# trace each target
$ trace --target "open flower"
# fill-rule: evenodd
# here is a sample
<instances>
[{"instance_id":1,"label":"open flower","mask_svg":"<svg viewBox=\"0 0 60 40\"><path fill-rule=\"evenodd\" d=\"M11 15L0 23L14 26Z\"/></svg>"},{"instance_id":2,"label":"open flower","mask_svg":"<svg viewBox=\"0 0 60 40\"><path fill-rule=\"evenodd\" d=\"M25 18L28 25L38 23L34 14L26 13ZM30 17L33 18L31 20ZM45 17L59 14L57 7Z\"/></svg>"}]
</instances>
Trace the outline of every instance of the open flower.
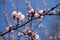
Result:
<instances>
[{"instance_id":1,"label":"open flower","mask_svg":"<svg viewBox=\"0 0 60 40\"><path fill-rule=\"evenodd\" d=\"M45 12L45 10L39 10L38 13L40 14L40 18L44 18L44 16L43 16Z\"/></svg>"},{"instance_id":2,"label":"open flower","mask_svg":"<svg viewBox=\"0 0 60 40\"><path fill-rule=\"evenodd\" d=\"M34 17L38 17L39 15L40 14L36 13L35 12Z\"/></svg>"},{"instance_id":3,"label":"open flower","mask_svg":"<svg viewBox=\"0 0 60 40\"><path fill-rule=\"evenodd\" d=\"M34 32L33 37L34 39L38 40L39 39L39 35L35 33Z\"/></svg>"},{"instance_id":4,"label":"open flower","mask_svg":"<svg viewBox=\"0 0 60 40\"><path fill-rule=\"evenodd\" d=\"M19 32L18 35L18 37L22 37L24 34Z\"/></svg>"},{"instance_id":5,"label":"open flower","mask_svg":"<svg viewBox=\"0 0 60 40\"><path fill-rule=\"evenodd\" d=\"M22 14L23 13L19 11L18 14L18 16L21 16Z\"/></svg>"},{"instance_id":6,"label":"open flower","mask_svg":"<svg viewBox=\"0 0 60 40\"><path fill-rule=\"evenodd\" d=\"M20 20L24 20L25 16L20 12L18 12L18 16Z\"/></svg>"},{"instance_id":7,"label":"open flower","mask_svg":"<svg viewBox=\"0 0 60 40\"><path fill-rule=\"evenodd\" d=\"M6 26L6 30L10 32L13 32L12 28L13 30L12 25L11 25L7 27Z\"/></svg>"},{"instance_id":8,"label":"open flower","mask_svg":"<svg viewBox=\"0 0 60 40\"><path fill-rule=\"evenodd\" d=\"M13 11L12 13L12 17L15 19L17 19L24 20L25 16L19 11L20 12Z\"/></svg>"},{"instance_id":9,"label":"open flower","mask_svg":"<svg viewBox=\"0 0 60 40\"><path fill-rule=\"evenodd\" d=\"M45 13L45 10L39 10L38 13L43 14Z\"/></svg>"},{"instance_id":10,"label":"open flower","mask_svg":"<svg viewBox=\"0 0 60 40\"><path fill-rule=\"evenodd\" d=\"M29 10L29 11L27 15L29 17L34 17L35 12L34 9L33 9Z\"/></svg>"},{"instance_id":11,"label":"open flower","mask_svg":"<svg viewBox=\"0 0 60 40\"><path fill-rule=\"evenodd\" d=\"M15 20L17 16L17 12L15 11L12 12L12 16Z\"/></svg>"},{"instance_id":12,"label":"open flower","mask_svg":"<svg viewBox=\"0 0 60 40\"><path fill-rule=\"evenodd\" d=\"M19 18L20 20L24 20L25 18L26 17L22 14Z\"/></svg>"},{"instance_id":13,"label":"open flower","mask_svg":"<svg viewBox=\"0 0 60 40\"><path fill-rule=\"evenodd\" d=\"M28 36L32 36L32 28L28 28L27 30L28 34Z\"/></svg>"}]
</instances>

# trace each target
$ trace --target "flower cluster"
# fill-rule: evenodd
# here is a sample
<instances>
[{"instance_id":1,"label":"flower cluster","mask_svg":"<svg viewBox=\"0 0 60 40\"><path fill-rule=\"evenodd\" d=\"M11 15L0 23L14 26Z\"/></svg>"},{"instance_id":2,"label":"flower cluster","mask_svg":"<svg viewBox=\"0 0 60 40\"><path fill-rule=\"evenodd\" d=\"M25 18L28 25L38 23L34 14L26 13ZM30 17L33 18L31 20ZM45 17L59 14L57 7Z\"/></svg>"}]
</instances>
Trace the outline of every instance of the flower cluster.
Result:
<instances>
[{"instance_id":1,"label":"flower cluster","mask_svg":"<svg viewBox=\"0 0 60 40\"><path fill-rule=\"evenodd\" d=\"M29 17L34 17L35 12L34 9L33 9L29 10L29 11L27 15Z\"/></svg>"},{"instance_id":2,"label":"flower cluster","mask_svg":"<svg viewBox=\"0 0 60 40\"><path fill-rule=\"evenodd\" d=\"M12 12L12 16L15 20L16 19L24 20L25 16L19 11L20 12L14 11Z\"/></svg>"},{"instance_id":3,"label":"flower cluster","mask_svg":"<svg viewBox=\"0 0 60 40\"><path fill-rule=\"evenodd\" d=\"M20 37L24 36L24 34L20 32L18 33L18 37Z\"/></svg>"},{"instance_id":4,"label":"flower cluster","mask_svg":"<svg viewBox=\"0 0 60 40\"><path fill-rule=\"evenodd\" d=\"M32 39L33 38L36 40L40 39L39 38L39 35L35 33L32 35Z\"/></svg>"},{"instance_id":5,"label":"flower cluster","mask_svg":"<svg viewBox=\"0 0 60 40\"><path fill-rule=\"evenodd\" d=\"M10 32L14 32L13 31L12 29L13 29L12 25L8 25L10 26L6 27L6 30Z\"/></svg>"},{"instance_id":6,"label":"flower cluster","mask_svg":"<svg viewBox=\"0 0 60 40\"><path fill-rule=\"evenodd\" d=\"M41 18L45 17L43 16L45 12L45 10L39 10L38 13L40 14L40 18Z\"/></svg>"},{"instance_id":7,"label":"flower cluster","mask_svg":"<svg viewBox=\"0 0 60 40\"><path fill-rule=\"evenodd\" d=\"M43 16L45 12L45 10L39 10L37 13L34 9L30 9L27 15L29 17L36 17L40 16L40 18L41 18L45 17Z\"/></svg>"},{"instance_id":8,"label":"flower cluster","mask_svg":"<svg viewBox=\"0 0 60 40\"><path fill-rule=\"evenodd\" d=\"M22 37L26 35L29 37L31 37L31 39L35 40L39 40L40 39L38 34L37 33L33 33L32 31L32 27L29 27L27 28L21 32L18 33L18 37ZM26 30L26 31L25 32L25 30Z\"/></svg>"}]
</instances>

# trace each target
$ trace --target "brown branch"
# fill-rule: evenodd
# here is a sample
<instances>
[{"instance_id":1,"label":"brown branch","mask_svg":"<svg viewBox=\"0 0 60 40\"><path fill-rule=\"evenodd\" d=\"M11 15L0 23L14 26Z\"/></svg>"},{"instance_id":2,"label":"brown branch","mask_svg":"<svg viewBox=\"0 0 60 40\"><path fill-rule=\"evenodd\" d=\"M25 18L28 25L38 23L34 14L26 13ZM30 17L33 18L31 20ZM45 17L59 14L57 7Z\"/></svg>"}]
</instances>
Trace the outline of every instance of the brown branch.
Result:
<instances>
[{"instance_id":1,"label":"brown branch","mask_svg":"<svg viewBox=\"0 0 60 40\"><path fill-rule=\"evenodd\" d=\"M60 3L58 4L54 7L52 7L49 11L44 14L46 14L58 7L60 4Z\"/></svg>"},{"instance_id":2,"label":"brown branch","mask_svg":"<svg viewBox=\"0 0 60 40\"><path fill-rule=\"evenodd\" d=\"M17 29L22 27L31 21L37 19L41 17L39 16L40 17L33 18L29 20L25 23L21 25L17 26L19 27L13 26L14 28L11 30L17 30ZM60 4L60 3L58 4L54 7L44 14L44 16L47 15L54 15L54 14L46 14L48 13L59 6ZM5 32L1 34L0 35L1 36L5 35L6 34L10 32L8 31L6 32ZM59 15L60 14L56 14L55 15Z\"/></svg>"}]
</instances>

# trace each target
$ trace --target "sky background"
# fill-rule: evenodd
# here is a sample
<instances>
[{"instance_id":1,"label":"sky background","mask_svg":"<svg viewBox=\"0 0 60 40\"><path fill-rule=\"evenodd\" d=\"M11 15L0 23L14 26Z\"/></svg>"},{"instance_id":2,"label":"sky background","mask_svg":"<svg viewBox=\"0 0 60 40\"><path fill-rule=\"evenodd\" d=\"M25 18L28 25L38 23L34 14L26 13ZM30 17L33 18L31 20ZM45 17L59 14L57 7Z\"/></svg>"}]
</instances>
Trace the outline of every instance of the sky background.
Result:
<instances>
[{"instance_id":1,"label":"sky background","mask_svg":"<svg viewBox=\"0 0 60 40\"><path fill-rule=\"evenodd\" d=\"M57 28L58 28L57 25L59 25L60 22L60 17L59 16L45 16L43 20L43 23L48 31L49 33L49 35L53 36L52 35L56 35L57 32ZM4 32L6 31L6 26L7 26L6 20L5 20L5 17L3 12L3 8L4 7L2 3L1 0L0 0L0 30ZM11 15L12 15L12 11L13 11L13 9L10 2L8 2L8 0L6 0L7 12L8 12L8 18L9 18L9 20L13 26L15 24L15 20L12 17ZM46 36L44 36L45 34L44 32L45 29L44 28L38 28L35 26L35 24L39 24L37 23L38 22L38 20L33 21L34 23L36 23L34 24L34 32L36 32L39 29L39 33L38 34L40 35L41 40L50 40ZM31 5L33 9L39 8L39 9L45 9L42 7L42 2L43 0L27 0L31 2ZM18 3L18 10L21 11L26 16L27 12L28 11L25 6L27 5L24 2L23 0L19 0L19 3ZM47 4L46 9L50 8L49 9L55 6L57 4L60 2L60 0L46 0L46 4ZM16 4L16 0L12 0L12 2L13 4ZM59 7L58 7L59 10ZM25 39L27 40L26 38ZM36 22L35 22L36 21Z\"/></svg>"}]
</instances>

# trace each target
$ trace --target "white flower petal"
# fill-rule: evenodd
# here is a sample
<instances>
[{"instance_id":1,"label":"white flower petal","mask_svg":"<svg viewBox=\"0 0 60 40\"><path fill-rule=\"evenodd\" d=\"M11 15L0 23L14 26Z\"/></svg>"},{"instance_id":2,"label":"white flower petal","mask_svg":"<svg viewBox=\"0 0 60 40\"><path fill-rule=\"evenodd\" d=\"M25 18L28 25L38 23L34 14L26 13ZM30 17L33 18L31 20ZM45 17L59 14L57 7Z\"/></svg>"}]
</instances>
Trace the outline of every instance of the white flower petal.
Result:
<instances>
[{"instance_id":1,"label":"white flower petal","mask_svg":"<svg viewBox=\"0 0 60 40\"><path fill-rule=\"evenodd\" d=\"M14 15L18 12L14 11L13 10L12 15Z\"/></svg>"},{"instance_id":2,"label":"white flower petal","mask_svg":"<svg viewBox=\"0 0 60 40\"><path fill-rule=\"evenodd\" d=\"M25 16L22 14L19 18L20 20L24 20Z\"/></svg>"},{"instance_id":3,"label":"white flower petal","mask_svg":"<svg viewBox=\"0 0 60 40\"><path fill-rule=\"evenodd\" d=\"M43 10L39 10L39 12L41 15L44 11Z\"/></svg>"},{"instance_id":4,"label":"white flower petal","mask_svg":"<svg viewBox=\"0 0 60 40\"><path fill-rule=\"evenodd\" d=\"M37 13L35 13L34 16L37 17L40 15Z\"/></svg>"}]
</instances>

